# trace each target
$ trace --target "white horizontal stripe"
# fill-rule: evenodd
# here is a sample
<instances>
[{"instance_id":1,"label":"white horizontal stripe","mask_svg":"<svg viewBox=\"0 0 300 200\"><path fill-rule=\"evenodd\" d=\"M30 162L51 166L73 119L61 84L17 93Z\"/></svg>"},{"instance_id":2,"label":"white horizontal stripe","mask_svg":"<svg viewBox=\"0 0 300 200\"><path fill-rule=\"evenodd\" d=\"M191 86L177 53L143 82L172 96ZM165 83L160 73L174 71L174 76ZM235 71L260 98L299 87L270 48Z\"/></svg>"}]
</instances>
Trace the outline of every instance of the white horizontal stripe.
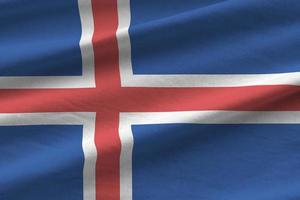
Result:
<instances>
[{"instance_id":1,"label":"white horizontal stripe","mask_svg":"<svg viewBox=\"0 0 300 200\"><path fill-rule=\"evenodd\" d=\"M82 146L85 158L84 162L83 177L83 186L84 200L95 200L96 198L95 171L97 155L96 147L94 142L95 126L95 113L77 113L32 113L4 114L0 114L0 126L10 126L33 125L83 125L83 131Z\"/></svg>"},{"instance_id":2,"label":"white horizontal stripe","mask_svg":"<svg viewBox=\"0 0 300 200\"><path fill-rule=\"evenodd\" d=\"M151 124L178 123L186 123L209 124L245 124L260 123L258 124L267 123L300 123L300 111L186 111L182 112L158 112L136 113L121 113L120 115L123 123L125 122L128 124ZM129 122L124 121L125 119Z\"/></svg>"},{"instance_id":3,"label":"white horizontal stripe","mask_svg":"<svg viewBox=\"0 0 300 200\"><path fill-rule=\"evenodd\" d=\"M220 75L135 75L131 74L126 70L120 70L125 74L122 74L122 86L127 87L227 87L242 86L265 85L300 85L300 72L287 73L269 74L264 74L238 75L234 74Z\"/></svg>"},{"instance_id":4,"label":"white horizontal stripe","mask_svg":"<svg viewBox=\"0 0 300 200\"><path fill-rule=\"evenodd\" d=\"M0 77L0 89L16 89L37 88L88 88L95 87L95 83L94 81L93 83L89 77L79 76L42 76L44 77L38 76L27 76L25 77Z\"/></svg>"},{"instance_id":5,"label":"white horizontal stripe","mask_svg":"<svg viewBox=\"0 0 300 200\"><path fill-rule=\"evenodd\" d=\"M159 112L137 113L120 113L119 133L121 141L120 175L120 200L132 200L132 153L134 142L131 125L138 124L169 124L180 123L203 124L300 124L300 111L235 111L188 111L186 112Z\"/></svg>"},{"instance_id":6,"label":"white horizontal stripe","mask_svg":"<svg viewBox=\"0 0 300 200\"><path fill-rule=\"evenodd\" d=\"M57 112L53 113L6 113L1 113L0 116L0 126L19 125L28 125L32 124L39 125L48 124L65 125L69 125L67 124L74 125L82 125L88 122L92 113L78 112Z\"/></svg>"}]
</instances>

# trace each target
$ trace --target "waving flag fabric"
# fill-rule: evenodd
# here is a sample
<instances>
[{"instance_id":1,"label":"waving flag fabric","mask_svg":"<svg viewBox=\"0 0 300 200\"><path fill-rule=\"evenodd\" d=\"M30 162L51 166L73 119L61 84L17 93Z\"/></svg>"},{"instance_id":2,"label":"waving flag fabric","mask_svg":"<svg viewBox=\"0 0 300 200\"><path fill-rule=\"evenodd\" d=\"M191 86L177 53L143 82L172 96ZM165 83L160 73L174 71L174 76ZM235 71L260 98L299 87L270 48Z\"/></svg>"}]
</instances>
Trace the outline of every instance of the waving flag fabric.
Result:
<instances>
[{"instance_id":1,"label":"waving flag fabric","mask_svg":"<svg viewBox=\"0 0 300 200\"><path fill-rule=\"evenodd\" d=\"M0 0L0 200L33 200L37 199L56 200L290 200L300 198L300 53L300 2L296 0L163 0L157 1L135 0Z\"/></svg>"}]
</instances>

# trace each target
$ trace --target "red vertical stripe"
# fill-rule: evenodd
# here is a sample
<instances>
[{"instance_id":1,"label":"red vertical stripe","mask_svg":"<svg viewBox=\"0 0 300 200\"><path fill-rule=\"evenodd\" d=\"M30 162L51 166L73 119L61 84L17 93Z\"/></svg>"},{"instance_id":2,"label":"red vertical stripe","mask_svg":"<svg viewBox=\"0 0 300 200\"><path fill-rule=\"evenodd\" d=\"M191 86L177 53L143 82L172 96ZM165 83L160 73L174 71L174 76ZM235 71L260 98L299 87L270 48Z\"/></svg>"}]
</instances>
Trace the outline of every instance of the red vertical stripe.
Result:
<instances>
[{"instance_id":1,"label":"red vertical stripe","mask_svg":"<svg viewBox=\"0 0 300 200\"><path fill-rule=\"evenodd\" d=\"M96 106L102 111L97 112L96 123L96 128L95 141L98 152L98 155L96 167L96 200L120 200L119 162L120 156L120 141L118 133L119 116L117 112L110 108L109 104L103 103L100 100ZM111 72L118 69L118 49L116 36L116 32L118 24L117 5L117 0L93 0L93 8L95 28L93 39L94 52L95 56L96 80L96 93L101 96L111 96L109 90L115 92L115 91L112 87L112 82L119 86L119 76L114 73L114 77L107 78Z\"/></svg>"},{"instance_id":2,"label":"red vertical stripe","mask_svg":"<svg viewBox=\"0 0 300 200\"><path fill-rule=\"evenodd\" d=\"M119 125L118 113L108 112L97 113L96 122L96 133L95 138L96 146L98 150L98 157L96 167L96 194L97 200L119 200L120 196L120 192L119 167L120 145L120 141L118 135L118 123Z\"/></svg>"}]
</instances>

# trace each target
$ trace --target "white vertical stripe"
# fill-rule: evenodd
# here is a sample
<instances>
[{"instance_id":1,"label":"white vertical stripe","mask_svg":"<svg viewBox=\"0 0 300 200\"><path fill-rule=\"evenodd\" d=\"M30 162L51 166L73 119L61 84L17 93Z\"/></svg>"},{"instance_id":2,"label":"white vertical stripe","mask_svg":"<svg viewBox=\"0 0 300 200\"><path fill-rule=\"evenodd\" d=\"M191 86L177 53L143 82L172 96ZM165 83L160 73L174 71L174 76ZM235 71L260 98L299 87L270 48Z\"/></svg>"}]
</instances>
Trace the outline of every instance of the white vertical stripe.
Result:
<instances>
[{"instance_id":1,"label":"white vertical stripe","mask_svg":"<svg viewBox=\"0 0 300 200\"><path fill-rule=\"evenodd\" d=\"M92 40L94 32L94 22L93 17L92 4L91 0L78 0L79 9L82 27L82 33L80 41L80 47L82 56L83 72L82 76L85 77L86 81L93 84L93 87L95 87L94 58L94 54Z\"/></svg>"},{"instance_id":2,"label":"white vertical stripe","mask_svg":"<svg viewBox=\"0 0 300 200\"><path fill-rule=\"evenodd\" d=\"M126 116L124 118L122 113L120 114L119 129L119 134L121 142L121 146L120 167L120 200L132 200L132 160L133 142L133 137L130 123L129 125Z\"/></svg>"},{"instance_id":3,"label":"white vertical stripe","mask_svg":"<svg viewBox=\"0 0 300 200\"><path fill-rule=\"evenodd\" d=\"M83 134L82 145L85 159L84 160L83 181L83 186L84 200L95 200L96 198L96 168L97 152L94 140L95 130L95 114L90 114L88 118L84 123L83 130Z\"/></svg>"},{"instance_id":4,"label":"white vertical stripe","mask_svg":"<svg viewBox=\"0 0 300 200\"><path fill-rule=\"evenodd\" d=\"M127 85L127 81L131 79L133 75L131 59L131 46L129 34L129 29L131 17L130 10L130 0L118 0L118 27L116 35L117 36L119 52L119 60L121 79L121 83L122 87Z\"/></svg>"}]
</instances>

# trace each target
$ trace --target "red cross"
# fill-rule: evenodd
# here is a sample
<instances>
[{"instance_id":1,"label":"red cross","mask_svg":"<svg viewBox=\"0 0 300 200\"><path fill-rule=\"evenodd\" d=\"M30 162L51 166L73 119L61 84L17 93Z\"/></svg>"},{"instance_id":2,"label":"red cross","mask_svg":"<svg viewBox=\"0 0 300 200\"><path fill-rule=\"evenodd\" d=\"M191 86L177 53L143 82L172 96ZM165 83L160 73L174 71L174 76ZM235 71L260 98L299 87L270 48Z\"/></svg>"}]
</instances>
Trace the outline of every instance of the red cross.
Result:
<instances>
[{"instance_id":1,"label":"red cross","mask_svg":"<svg viewBox=\"0 0 300 200\"><path fill-rule=\"evenodd\" d=\"M300 110L300 87L286 86L270 86L248 87L224 88L124 88L120 87L120 77L118 61L118 49L116 37L116 32L118 23L117 10L117 0L93 0L93 7L95 26L95 30L93 41L95 57L96 77L96 88L84 89L50 89L0 90L0 113L64 112L97 112L96 119L96 126L95 141L98 153L96 172L96 182L97 200L119 200L120 196L119 187L119 170L120 140L118 134L119 112L138 112L206 110Z\"/></svg>"}]
</instances>

